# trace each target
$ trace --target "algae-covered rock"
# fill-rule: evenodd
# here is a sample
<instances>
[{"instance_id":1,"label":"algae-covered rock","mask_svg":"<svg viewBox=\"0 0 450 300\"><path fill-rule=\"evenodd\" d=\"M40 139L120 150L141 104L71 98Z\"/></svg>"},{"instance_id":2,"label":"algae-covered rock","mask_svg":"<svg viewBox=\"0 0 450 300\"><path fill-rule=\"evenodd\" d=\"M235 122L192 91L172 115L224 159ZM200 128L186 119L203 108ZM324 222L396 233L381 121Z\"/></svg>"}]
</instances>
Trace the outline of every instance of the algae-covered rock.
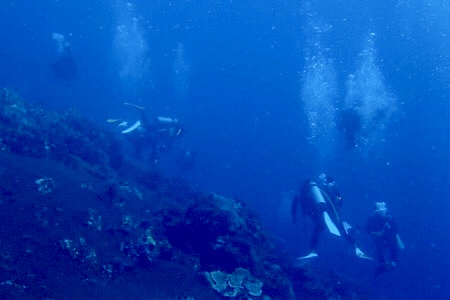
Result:
<instances>
[{"instance_id":1,"label":"algae-covered rock","mask_svg":"<svg viewBox=\"0 0 450 300\"><path fill-rule=\"evenodd\" d=\"M280 262L279 253L255 216L243 201L218 195L195 192L181 181L164 178L159 171L131 167L127 162L120 166L120 142L103 130L73 113L56 114L28 103L9 90L0 89L0 210L0 242L1 295L9 299L101 299L223 299L223 297L241 299L294 299L293 285L297 295L310 296L315 293L331 297L345 295L332 280L289 273ZM339 278L340 287L345 280Z\"/></svg>"},{"instance_id":2,"label":"algae-covered rock","mask_svg":"<svg viewBox=\"0 0 450 300\"><path fill-rule=\"evenodd\" d=\"M168 241L174 246L190 256L198 257L200 264L200 269L207 272L219 270L228 274L227 281L227 295L234 295L239 289L240 294L249 292L243 284L247 278L253 277L258 279L262 286L259 286L258 281L249 281L248 286L254 295L260 294L260 287L267 287L268 295L282 295L283 299L293 299L293 293L289 279L282 269L272 267L276 258L273 246L260 225L259 221L251 212L242 201L213 194L197 196L184 212L176 215L172 212L170 217L166 216L165 231Z\"/></svg>"},{"instance_id":3,"label":"algae-covered rock","mask_svg":"<svg viewBox=\"0 0 450 300\"><path fill-rule=\"evenodd\" d=\"M0 130L2 134L0 141L1 149L40 158L49 158L63 161L73 166L82 167L99 176L106 176L111 174L111 168L116 168L121 165L122 157L120 142L111 135L102 130L91 121L81 117L71 110L64 114L59 114L47 111L41 107L27 102L10 90L3 88L0 92Z\"/></svg>"}]
</instances>

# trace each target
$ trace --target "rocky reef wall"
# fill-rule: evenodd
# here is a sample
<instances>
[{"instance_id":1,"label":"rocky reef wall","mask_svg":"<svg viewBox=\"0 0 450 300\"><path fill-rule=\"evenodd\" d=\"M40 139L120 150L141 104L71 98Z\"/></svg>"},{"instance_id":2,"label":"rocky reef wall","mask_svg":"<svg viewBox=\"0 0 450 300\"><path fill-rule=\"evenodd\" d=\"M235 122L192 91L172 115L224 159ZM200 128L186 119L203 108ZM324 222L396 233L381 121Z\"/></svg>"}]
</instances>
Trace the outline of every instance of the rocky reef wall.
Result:
<instances>
[{"instance_id":1,"label":"rocky reef wall","mask_svg":"<svg viewBox=\"0 0 450 300\"><path fill-rule=\"evenodd\" d=\"M308 273L307 269L296 270L283 263L271 239L244 201L215 194L194 191L179 179L164 178L156 169L135 169L123 160L120 141L94 124L71 112L60 115L28 103L9 90L3 88L0 92L0 223L0 298L5 299L142 299L299 299L306 296L310 299L342 299L364 294L348 285L345 289L338 290L332 280Z\"/></svg>"}]
</instances>

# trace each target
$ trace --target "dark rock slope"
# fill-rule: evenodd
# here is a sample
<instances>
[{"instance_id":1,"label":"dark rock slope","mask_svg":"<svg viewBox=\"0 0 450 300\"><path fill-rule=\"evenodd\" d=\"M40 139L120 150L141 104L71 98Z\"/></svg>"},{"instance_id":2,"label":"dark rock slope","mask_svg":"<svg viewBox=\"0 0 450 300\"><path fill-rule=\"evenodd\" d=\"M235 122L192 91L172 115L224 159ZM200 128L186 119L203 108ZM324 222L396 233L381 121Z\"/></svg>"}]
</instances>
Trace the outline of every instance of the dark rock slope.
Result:
<instances>
[{"instance_id":1,"label":"dark rock slope","mask_svg":"<svg viewBox=\"0 0 450 300\"><path fill-rule=\"evenodd\" d=\"M121 142L111 134L72 113L62 115L49 112L26 102L9 90L1 89L0 94L0 246L0 299L218 299L225 298L248 299L295 299L295 294L320 299L325 295L337 300L351 294L350 288L343 291L334 290L328 286L325 290L320 284L323 280L310 275L304 270L290 271L280 263L273 245L257 219L242 201L217 195L194 192L180 181L163 178L156 170L146 170L127 163L121 151Z\"/></svg>"}]
</instances>

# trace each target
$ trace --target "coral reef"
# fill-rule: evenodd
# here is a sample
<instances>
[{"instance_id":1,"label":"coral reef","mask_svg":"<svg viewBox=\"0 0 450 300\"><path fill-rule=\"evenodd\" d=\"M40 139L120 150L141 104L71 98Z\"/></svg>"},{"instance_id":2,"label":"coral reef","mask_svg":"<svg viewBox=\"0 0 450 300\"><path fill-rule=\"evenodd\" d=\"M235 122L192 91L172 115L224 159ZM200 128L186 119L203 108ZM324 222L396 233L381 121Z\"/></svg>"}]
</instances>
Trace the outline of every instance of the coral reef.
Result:
<instances>
[{"instance_id":1,"label":"coral reef","mask_svg":"<svg viewBox=\"0 0 450 300\"><path fill-rule=\"evenodd\" d=\"M247 269L255 276L259 278L265 287L269 296L274 292L285 299L293 298L291 283L278 264L273 245L268 239L256 217L249 210L242 201L213 194L208 195L201 195L194 199L193 203L182 214L168 214L163 222L169 243L186 253L198 257L201 270L209 270L233 273L243 268Z\"/></svg>"},{"instance_id":2,"label":"coral reef","mask_svg":"<svg viewBox=\"0 0 450 300\"><path fill-rule=\"evenodd\" d=\"M120 142L112 136L101 130L90 121L77 116L76 112L71 110L64 114L59 114L47 111L41 107L30 104L11 91L5 88L0 90L0 130L2 134L0 141L0 149L6 150L39 158L49 158L63 161L73 166L82 166L94 174L105 176L111 173L109 169L119 167L123 161L120 155Z\"/></svg>"},{"instance_id":3,"label":"coral reef","mask_svg":"<svg viewBox=\"0 0 450 300\"><path fill-rule=\"evenodd\" d=\"M0 299L30 298L37 299L91 298L108 299L220 299L233 297L237 299L292 299L319 294L327 299L340 299L354 290L350 285L343 291L333 287L330 281L298 271L293 272L283 263L271 240L264 231L257 217L248 209L243 201L214 194L206 194L193 191L183 181L165 178L155 169L147 170L128 165L122 156L120 142L94 124L71 113L60 115L29 104L9 90L1 89L0 94L0 196Z\"/></svg>"},{"instance_id":4,"label":"coral reef","mask_svg":"<svg viewBox=\"0 0 450 300\"><path fill-rule=\"evenodd\" d=\"M253 277L247 269L241 268L237 268L230 274L220 271L204 272L205 276L211 285L213 289L217 291L220 294L226 297L247 297L247 299L251 299L251 297L260 297L262 294L262 289L263 283L258 279Z\"/></svg>"}]
</instances>

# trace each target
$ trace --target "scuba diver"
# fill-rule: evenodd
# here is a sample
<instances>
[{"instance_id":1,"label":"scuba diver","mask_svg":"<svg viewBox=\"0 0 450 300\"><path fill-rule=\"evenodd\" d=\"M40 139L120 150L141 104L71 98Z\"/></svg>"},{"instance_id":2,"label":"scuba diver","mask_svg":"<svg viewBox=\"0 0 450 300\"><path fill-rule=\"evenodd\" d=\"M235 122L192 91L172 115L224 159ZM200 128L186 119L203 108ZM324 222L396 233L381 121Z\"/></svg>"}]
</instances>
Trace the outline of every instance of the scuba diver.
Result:
<instances>
[{"instance_id":1,"label":"scuba diver","mask_svg":"<svg viewBox=\"0 0 450 300\"><path fill-rule=\"evenodd\" d=\"M129 103L123 103L126 105L138 109L140 112L140 119L129 126L128 122L121 119L108 119L107 122L112 123L119 122L119 127L126 127L120 132L124 135L131 141L135 148L135 153L136 157L141 157L143 148L150 148L150 160L155 163L158 161L158 154L161 152L168 152L175 139L180 136L182 130L176 118L155 116L149 118L147 115L144 107L139 106Z\"/></svg>"},{"instance_id":2,"label":"scuba diver","mask_svg":"<svg viewBox=\"0 0 450 300\"><path fill-rule=\"evenodd\" d=\"M398 233L397 226L392 216L387 209L385 202L377 202L375 205L375 209L369 218L366 229L372 236L375 246L380 264L375 270L374 275L377 276L386 271L394 269L397 265L398 251L400 249L404 249L404 245Z\"/></svg>"},{"instance_id":3,"label":"scuba diver","mask_svg":"<svg viewBox=\"0 0 450 300\"><path fill-rule=\"evenodd\" d=\"M358 257L366 259L372 259L367 256L357 247L353 238L350 232L351 226L340 219L339 211L342 205L342 197L333 178L321 173L316 181L310 180L305 180L300 188L300 193L294 197L292 202L291 211L294 223L297 221L297 210L299 203L302 208L303 215L307 215L314 221L314 227L310 243L311 252L305 256L297 258L299 260L305 260L319 256L316 251L321 233L326 229L335 235L344 237L350 244L355 249L355 253Z\"/></svg>"},{"instance_id":4,"label":"scuba diver","mask_svg":"<svg viewBox=\"0 0 450 300\"><path fill-rule=\"evenodd\" d=\"M344 134L346 141L346 146L350 149L356 147L360 141L361 137L360 137L362 130L362 121L361 117L355 109L348 109L340 111L339 117L337 121L337 129Z\"/></svg>"},{"instance_id":5,"label":"scuba diver","mask_svg":"<svg viewBox=\"0 0 450 300\"><path fill-rule=\"evenodd\" d=\"M72 47L70 43L66 41L66 39L64 35L57 33L52 34L53 39L56 43L58 56L54 62L50 66L56 78L68 81L78 78L78 72L72 52Z\"/></svg>"}]
</instances>

